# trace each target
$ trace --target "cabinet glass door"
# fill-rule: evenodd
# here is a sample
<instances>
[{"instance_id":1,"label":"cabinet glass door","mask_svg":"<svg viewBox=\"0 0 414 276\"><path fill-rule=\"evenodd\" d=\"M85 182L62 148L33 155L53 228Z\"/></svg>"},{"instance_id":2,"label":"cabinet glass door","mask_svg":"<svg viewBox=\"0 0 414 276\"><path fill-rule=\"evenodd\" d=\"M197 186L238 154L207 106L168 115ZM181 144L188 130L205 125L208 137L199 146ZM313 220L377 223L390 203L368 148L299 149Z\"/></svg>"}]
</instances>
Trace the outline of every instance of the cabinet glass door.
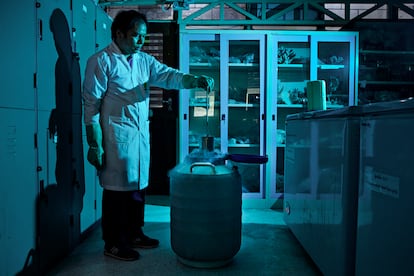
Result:
<instances>
[{"instance_id":1,"label":"cabinet glass door","mask_svg":"<svg viewBox=\"0 0 414 276\"><path fill-rule=\"evenodd\" d=\"M182 66L183 70L195 75L206 75L214 78L215 82L214 89L208 93L202 89L192 89L182 95L184 103L188 103L188 119L188 125L184 125L181 131L181 139L185 142L180 144L188 147L181 150L181 158L196 149L201 148L202 137L209 136L214 138L214 149L220 149L220 120L219 122L220 113L220 42L216 35L194 35L196 36L185 38L186 49L182 53L189 53L189 59ZM186 108L184 105L180 108Z\"/></svg>"},{"instance_id":2,"label":"cabinet glass door","mask_svg":"<svg viewBox=\"0 0 414 276\"><path fill-rule=\"evenodd\" d=\"M274 61L273 65L276 70L274 76L274 81L276 84L276 89L277 93L275 99L277 108L276 131L276 147L273 147L275 159L274 166L272 170L276 172L275 177L272 182L274 186L270 188L277 194L282 194L284 191L284 172L285 144L286 138L285 125L286 117L290 114L301 112L305 110L306 106L306 87L307 83L310 79L310 47L309 36L279 36L276 40L272 41L275 51L273 57Z\"/></svg>"},{"instance_id":3,"label":"cabinet glass door","mask_svg":"<svg viewBox=\"0 0 414 276\"><path fill-rule=\"evenodd\" d=\"M349 78L349 43L345 42L322 42L318 44L318 79L323 79L326 83L326 87L327 105L337 105L344 106L348 105L349 89L349 82L347 81Z\"/></svg>"},{"instance_id":4,"label":"cabinet glass door","mask_svg":"<svg viewBox=\"0 0 414 276\"><path fill-rule=\"evenodd\" d=\"M227 65L227 70L223 70L222 75L223 84L226 88L227 93L222 95L223 103L228 103L222 107L222 130L225 143L222 150L232 154L262 155L264 151L263 144L263 125L264 119L262 115L264 114L263 71L263 53L264 49L263 37L256 39L251 36L244 36L244 40L239 40L240 36L235 36L236 40L231 37L225 37L222 42L223 57L229 60L223 60L222 66ZM243 193L247 194L260 196L262 191L263 175L263 165L255 164L238 163L236 164L241 175Z\"/></svg>"},{"instance_id":5,"label":"cabinet glass door","mask_svg":"<svg viewBox=\"0 0 414 276\"><path fill-rule=\"evenodd\" d=\"M311 46L313 51L317 51L317 59L312 60L311 66L317 67L316 75L311 75L311 80L325 80L326 86L327 108L336 108L351 105L355 105L355 85L356 81L354 77L356 68L355 63L355 42L355 36L344 35L340 36L336 33L335 38L327 36L323 36L315 37L314 44Z\"/></svg>"}]
</instances>

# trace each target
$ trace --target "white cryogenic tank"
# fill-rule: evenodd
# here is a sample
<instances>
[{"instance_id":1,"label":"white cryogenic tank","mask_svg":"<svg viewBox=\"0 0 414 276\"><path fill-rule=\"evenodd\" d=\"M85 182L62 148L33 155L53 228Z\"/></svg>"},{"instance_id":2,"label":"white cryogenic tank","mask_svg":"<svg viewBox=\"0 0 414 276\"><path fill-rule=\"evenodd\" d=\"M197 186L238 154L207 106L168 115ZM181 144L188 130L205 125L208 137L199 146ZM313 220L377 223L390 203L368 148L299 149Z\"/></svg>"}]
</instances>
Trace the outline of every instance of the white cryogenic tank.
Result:
<instances>
[{"instance_id":1,"label":"white cryogenic tank","mask_svg":"<svg viewBox=\"0 0 414 276\"><path fill-rule=\"evenodd\" d=\"M192 164L180 164L170 172L171 222L171 245L180 262L193 267L206 268L220 267L229 263L240 249L241 241L241 213L242 193L240 176L236 169L223 165L215 165L203 162L197 162Z\"/></svg>"}]
</instances>

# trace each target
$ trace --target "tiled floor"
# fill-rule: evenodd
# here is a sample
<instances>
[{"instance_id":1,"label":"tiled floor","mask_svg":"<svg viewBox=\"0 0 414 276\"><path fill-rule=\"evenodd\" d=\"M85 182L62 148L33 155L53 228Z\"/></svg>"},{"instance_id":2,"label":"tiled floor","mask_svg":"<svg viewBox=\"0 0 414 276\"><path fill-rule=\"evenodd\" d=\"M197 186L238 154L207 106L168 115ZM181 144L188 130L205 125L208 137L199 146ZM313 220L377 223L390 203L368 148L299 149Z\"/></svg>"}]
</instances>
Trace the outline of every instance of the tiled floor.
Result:
<instances>
[{"instance_id":1,"label":"tiled floor","mask_svg":"<svg viewBox=\"0 0 414 276\"><path fill-rule=\"evenodd\" d=\"M160 246L155 249L139 250L141 257L138 261L130 262L118 261L103 255L103 242L101 238L101 231L99 227L48 275L173 275L293 275L297 276L316 275L322 275L289 230L283 221L283 213L277 210L265 209L243 209L242 216L242 238L241 247L231 263L225 267L204 269L190 267L180 263L170 244L170 206L155 205L149 204L146 208L146 222L144 230L147 235L160 240Z\"/></svg>"}]
</instances>

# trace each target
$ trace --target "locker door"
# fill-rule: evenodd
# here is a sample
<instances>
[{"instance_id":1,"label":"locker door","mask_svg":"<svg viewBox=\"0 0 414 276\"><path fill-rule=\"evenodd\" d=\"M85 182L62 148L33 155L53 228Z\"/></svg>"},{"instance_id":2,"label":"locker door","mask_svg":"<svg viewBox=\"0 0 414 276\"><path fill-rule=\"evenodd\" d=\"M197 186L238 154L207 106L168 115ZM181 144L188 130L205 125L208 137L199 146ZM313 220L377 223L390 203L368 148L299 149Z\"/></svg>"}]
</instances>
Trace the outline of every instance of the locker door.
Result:
<instances>
[{"instance_id":1,"label":"locker door","mask_svg":"<svg viewBox=\"0 0 414 276\"><path fill-rule=\"evenodd\" d=\"M1 107L9 107L25 109L34 109L34 92L33 81L35 69L35 26L33 25L35 13L34 11L35 1L31 0L24 1L1 1L0 5L1 11L0 23L1 25L0 33L5 40L7 38L8 43L1 43L0 48L0 53L2 68L0 76L1 83L0 104ZM17 18L16 11L18 11L18 21Z\"/></svg>"},{"instance_id":2,"label":"locker door","mask_svg":"<svg viewBox=\"0 0 414 276\"><path fill-rule=\"evenodd\" d=\"M105 11L98 7L96 9L96 32L95 36L96 40L96 46L95 50L98 51L102 49L111 43L112 39L111 38L111 29L112 19ZM92 178L91 182L95 183L95 195L96 205L95 220L99 220L102 215L102 207L101 203L102 197L102 188L99 183L98 177L96 176L95 169L89 164L85 161L85 175L90 173L92 171L94 177ZM83 140L86 141L86 133ZM83 144L86 145L86 142Z\"/></svg>"},{"instance_id":3,"label":"locker door","mask_svg":"<svg viewBox=\"0 0 414 276\"><path fill-rule=\"evenodd\" d=\"M67 64L60 67L67 67L71 59L71 38L70 27L67 22L70 9L70 1L64 0L43 0L39 1L36 9L38 34L37 39L37 50L36 54L37 58L37 105L38 117L37 128L39 145L38 143L38 166L42 169L38 172L39 180L43 181L45 188L50 185L54 185L57 183L55 175L57 134L49 133L52 129L49 130L49 123L56 119L56 113L51 114L57 108L56 95L60 89L61 84L56 83L56 68L58 65L58 58L60 64ZM58 29L56 37L52 31L51 26ZM55 39L62 42L57 47ZM62 12L65 18L58 16ZM51 19L54 14L55 19Z\"/></svg>"},{"instance_id":4,"label":"locker door","mask_svg":"<svg viewBox=\"0 0 414 276\"><path fill-rule=\"evenodd\" d=\"M36 210L35 204L38 192L36 184L36 179L35 150L33 140L35 129L35 115L34 110L28 110L9 108L0 108L0 147L0 162L2 179L0 187L0 266L1 268L0 275L14 275L23 268L26 257L32 248L35 248Z\"/></svg>"},{"instance_id":5,"label":"locker door","mask_svg":"<svg viewBox=\"0 0 414 276\"><path fill-rule=\"evenodd\" d=\"M73 0L72 15L73 37L73 48L74 52L79 53L80 63L80 70L83 82L83 77L87 60L91 55L95 53L95 27L96 7L92 0Z\"/></svg>"},{"instance_id":6,"label":"locker door","mask_svg":"<svg viewBox=\"0 0 414 276\"><path fill-rule=\"evenodd\" d=\"M89 57L95 53L95 27L96 7L92 0L74 0L72 12L73 36L74 51L79 54L80 76L80 80L83 84L83 78L87 60ZM84 148L83 153L85 162L83 170L85 178L84 181L84 187L83 204L80 216L80 227L82 232L95 223L96 219L96 210L95 205L99 205L100 201L95 204L96 198L96 174L95 170L86 160L86 155L88 148L86 138L85 128L83 124L81 96L81 90L78 95L74 95L74 97L79 97L79 101L74 104L74 121L79 122L80 125L75 125L79 130L78 132L83 133L82 137L80 138Z\"/></svg>"},{"instance_id":7,"label":"locker door","mask_svg":"<svg viewBox=\"0 0 414 276\"><path fill-rule=\"evenodd\" d=\"M72 89L73 85L72 74L73 66L71 25L70 20L70 1L48 1L38 1L37 10L37 20L39 27L39 35L37 39L37 61L38 83L37 104L38 123L37 127L38 137L38 157L40 193L38 203L38 235L39 241L37 250L39 267L40 272L45 271L49 266L62 258L77 244L79 237L79 227L76 223L76 218L72 210L74 194L76 187L76 180L73 173L72 124Z\"/></svg>"},{"instance_id":8,"label":"locker door","mask_svg":"<svg viewBox=\"0 0 414 276\"><path fill-rule=\"evenodd\" d=\"M58 50L55 44L54 35L50 28L51 18L54 10L58 9L63 12L69 22L70 14L70 0L39 0L36 11L37 15L38 34L37 41L37 80L38 96L37 101L39 110L51 111L56 106L55 95L55 68L58 57ZM71 34L70 30L64 30L59 37L60 40L66 40L66 46L60 50L69 64L71 57L69 54L71 45ZM64 22L59 22L62 26L59 28L65 28ZM70 25L67 27L71 28Z\"/></svg>"},{"instance_id":9,"label":"locker door","mask_svg":"<svg viewBox=\"0 0 414 276\"><path fill-rule=\"evenodd\" d=\"M102 49L111 43L112 39L111 38L111 29L112 19L105 11L98 7L96 9L96 51L98 51Z\"/></svg>"},{"instance_id":10,"label":"locker door","mask_svg":"<svg viewBox=\"0 0 414 276\"><path fill-rule=\"evenodd\" d=\"M0 201L0 275L13 275L22 270L29 251L35 247L35 201L37 196L34 136L35 132L35 113L34 109L35 91L34 85L35 61L35 1L31 0L22 1L0 1L1 14L0 21L0 35L9 42L0 44L0 58L2 66L0 77L1 90L0 97L0 164L1 170Z\"/></svg>"}]
</instances>

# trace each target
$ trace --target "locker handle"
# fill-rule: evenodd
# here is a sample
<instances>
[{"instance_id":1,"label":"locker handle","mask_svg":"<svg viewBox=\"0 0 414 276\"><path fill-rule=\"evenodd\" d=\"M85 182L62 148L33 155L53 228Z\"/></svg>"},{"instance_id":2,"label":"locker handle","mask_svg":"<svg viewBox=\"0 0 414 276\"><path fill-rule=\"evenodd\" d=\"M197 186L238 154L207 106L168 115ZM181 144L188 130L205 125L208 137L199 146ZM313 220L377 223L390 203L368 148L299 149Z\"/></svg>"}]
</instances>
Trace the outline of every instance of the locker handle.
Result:
<instances>
[{"instance_id":1,"label":"locker handle","mask_svg":"<svg viewBox=\"0 0 414 276\"><path fill-rule=\"evenodd\" d=\"M45 191L45 189L44 180L40 180L39 183L39 191L42 195Z\"/></svg>"},{"instance_id":2,"label":"locker handle","mask_svg":"<svg viewBox=\"0 0 414 276\"><path fill-rule=\"evenodd\" d=\"M221 119L222 120L224 121L225 119L225 114L222 114Z\"/></svg>"},{"instance_id":3,"label":"locker handle","mask_svg":"<svg viewBox=\"0 0 414 276\"><path fill-rule=\"evenodd\" d=\"M43 20L39 19L39 40L42 41L43 39Z\"/></svg>"}]
</instances>

